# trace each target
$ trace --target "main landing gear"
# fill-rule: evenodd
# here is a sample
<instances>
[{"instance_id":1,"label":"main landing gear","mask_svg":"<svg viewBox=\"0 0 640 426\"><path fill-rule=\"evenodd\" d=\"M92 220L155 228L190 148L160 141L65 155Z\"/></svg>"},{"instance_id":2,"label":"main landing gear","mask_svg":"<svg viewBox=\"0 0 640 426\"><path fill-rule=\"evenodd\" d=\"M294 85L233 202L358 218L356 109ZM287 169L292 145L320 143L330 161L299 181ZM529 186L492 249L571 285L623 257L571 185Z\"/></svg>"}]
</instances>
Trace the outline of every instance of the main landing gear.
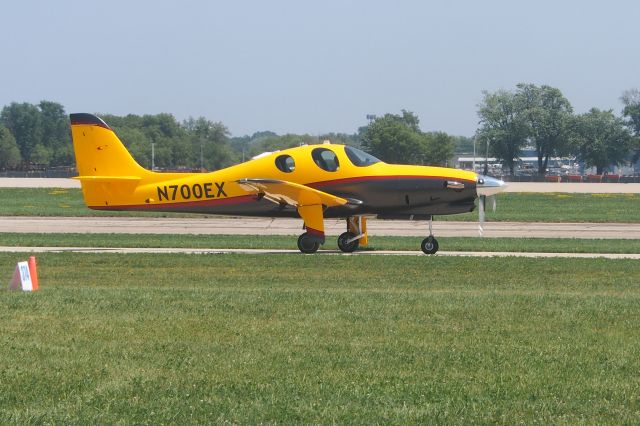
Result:
<instances>
[{"instance_id":1,"label":"main landing gear","mask_svg":"<svg viewBox=\"0 0 640 426\"><path fill-rule=\"evenodd\" d=\"M338 246L341 251L347 253L351 253L358 249L358 247L367 245L368 241L365 218L361 216L356 216L347 218L347 231L341 234L338 238ZM299 236L297 243L299 249L302 253L311 254L317 252L320 246L324 241L324 236L320 237L317 235L306 232ZM424 239L421 244L421 250L426 254L432 255L438 251L439 247L438 242L434 236L432 227L433 217L429 217L429 236Z\"/></svg>"},{"instance_id":2,"label":"main landing gear","mask_svg":"<svg viewBox=\"0 0 640 426\"><path fill-rule=\"evenodd\" d=\"M435 254L438 250L439 246L437 241L433 235L432 226L433 216L430 216L429 221L429 236L422 241L421 246L422 251L426 254Z\"/></svg>"},{"instance_id":3,"label":"main landing gear","mask_svg":"<svg viewBox=\"0 0 640 426\"><path fill-rule=\"evenodd\" d=\"M338 246L341 251L347 253L354 252L358 247L367 245L368 241L366 227L366 219L361 216L347 217L347 231L341 234L338 238ZM320 236L310 232L304 225L308 231L299 236L297 243L299 249L302 253L309 254L315 253L324 242L324 235Z\"/></svg>"},{"instance_id":4,"label":"main landing gear","mask_svg":"<svg viewBox=\"0 0 640 426\"><path fill-rule=\"evenodd\" d=\"M299 236L297 243L299 249L302 253L309 254L316 253L320 246L320 243L316 237L305 232Z\"/></svg>"}]
</instances>

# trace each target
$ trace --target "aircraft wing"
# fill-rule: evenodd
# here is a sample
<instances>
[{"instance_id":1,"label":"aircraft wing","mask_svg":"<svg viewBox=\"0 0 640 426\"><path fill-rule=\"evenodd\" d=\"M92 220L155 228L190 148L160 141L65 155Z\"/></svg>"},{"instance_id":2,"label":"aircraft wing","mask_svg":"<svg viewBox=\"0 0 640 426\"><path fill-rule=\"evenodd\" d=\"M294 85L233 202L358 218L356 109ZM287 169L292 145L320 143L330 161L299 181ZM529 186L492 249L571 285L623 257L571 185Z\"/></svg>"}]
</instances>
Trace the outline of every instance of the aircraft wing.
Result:
<instances>
[{"instance_id":1,"label":"aircraft wing","mask_svg":"<svg viewBox=\"0 0 640 426\"><path fill-rule=\"evenodd\" d=\"M286 181L270 179L241 179L236 182L245 190L259 194L263 194L264 198L278 204L287 204L297 208L306 206L323 204L328 207L338 206L348 204L361 204L361 201L339 197L304 185Z\"/></svg>"}]
</instances>

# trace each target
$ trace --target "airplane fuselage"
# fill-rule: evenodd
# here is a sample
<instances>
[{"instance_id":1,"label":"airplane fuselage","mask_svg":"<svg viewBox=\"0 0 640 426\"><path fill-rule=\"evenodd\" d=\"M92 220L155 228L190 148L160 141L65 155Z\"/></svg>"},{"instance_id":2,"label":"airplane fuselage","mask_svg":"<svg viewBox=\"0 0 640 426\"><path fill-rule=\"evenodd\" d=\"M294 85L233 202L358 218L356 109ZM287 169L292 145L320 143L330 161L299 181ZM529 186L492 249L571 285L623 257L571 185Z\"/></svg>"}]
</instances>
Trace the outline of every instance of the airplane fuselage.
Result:
<instances>
[{"instance_id":1,"label":"airplane fuselage","mask_svg":"<svg viewBox=\"0 0 640 426\"><path fill-rule=\"evenodd\" d=\"M471 212L475 206L477 174L471 172L437 167L386 164L381 162L364 166L355 166L345 152L345 146L326 144L297 147L268 154L253 160L210 173L181 174L166 173L167 180L139 186L120 203L116 197L109 200L89 200L89 207L102 210L149 210L167 212L185 212L224 215L279 217L299 217L296 208L286 203L278 204L246 191L237 181L247 176L260 176L267 179L281 179L301 184L340 197L358 200L362 203L328 207L324 212L324 217L332 218L359 215L378 215L391 218L416 216L443 215ZM334 153L339 163L337 170L323 170L312 159L313 149L329 150ZM297 165L290 173L279 170L275 164L276 158L285 156L290 157Z\"/></svg>"}]
</instances>

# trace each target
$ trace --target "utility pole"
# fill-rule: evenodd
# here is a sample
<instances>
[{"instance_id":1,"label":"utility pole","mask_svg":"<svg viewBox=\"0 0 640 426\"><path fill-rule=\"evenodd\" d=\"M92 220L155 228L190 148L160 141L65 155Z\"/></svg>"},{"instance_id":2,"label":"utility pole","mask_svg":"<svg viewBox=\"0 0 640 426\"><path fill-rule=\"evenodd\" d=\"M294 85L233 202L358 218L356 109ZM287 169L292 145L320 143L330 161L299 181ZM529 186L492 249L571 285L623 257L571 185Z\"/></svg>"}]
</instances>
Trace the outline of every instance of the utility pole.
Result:
<instances>
[{"instance_id":1,"label":"utility pole","mask_svg":"<svg viewBox=\"0 0 640 426\"><path fill-rule=\"evenodd\" d=\"M485 160L484 175L488 175L488 158L489 142L489 138L487 138L486 141L486 147Z\"/></svg>"},{"instance_id":2,"label":"utility pole","mask_svg":"<svg viewBox=\"0 0 640 426\"><path fill-rule=\"evenodd\" d=\"M477 135L474 135L473 140L473 154L472 167L472 171L475 172L476 172L476 167L475 163L476 157L476 143Z\"/></svg>"},{"instance_id":3,"label":"utility pole","mask_svg":"<svg viewBox=\"0 0 640 426\"><path fill-rule=\"evenodd\" d=\"M151 149L151 170L154 171L155 169L155 144L153 141L151 144L152 151Z\"/></svg>"},{"instance_id":4,"label":"utility pole","mask_svg":"<svg viewBox=\"0 0 640 426\"><path fill-rule=\"evenodd\" d=\"M200 138L200 170L201 172L204 170L203 165L203 144L204 146L203 140L204 139Z\"/></svg>"}]
</instances>

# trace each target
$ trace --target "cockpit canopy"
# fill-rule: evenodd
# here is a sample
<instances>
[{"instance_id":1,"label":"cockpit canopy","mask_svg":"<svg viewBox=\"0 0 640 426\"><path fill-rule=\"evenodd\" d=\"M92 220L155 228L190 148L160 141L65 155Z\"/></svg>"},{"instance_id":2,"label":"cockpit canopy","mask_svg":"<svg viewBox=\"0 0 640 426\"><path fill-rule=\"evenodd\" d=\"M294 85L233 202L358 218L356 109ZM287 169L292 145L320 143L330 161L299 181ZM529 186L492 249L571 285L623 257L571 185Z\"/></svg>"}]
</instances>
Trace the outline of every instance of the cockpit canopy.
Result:
<instances>
[{"instance_id":1,"label":"cockpit canopy","mask_svg":"<svg viewBox=\"0 0 640 426\"><path fill-rule=\"evenodd\" d=\"M365 167L382 161L370 154L356 148L349 146L345 146L345 152L350 161L356 166L361 167Z\"/></svg>"}]
</instances>

